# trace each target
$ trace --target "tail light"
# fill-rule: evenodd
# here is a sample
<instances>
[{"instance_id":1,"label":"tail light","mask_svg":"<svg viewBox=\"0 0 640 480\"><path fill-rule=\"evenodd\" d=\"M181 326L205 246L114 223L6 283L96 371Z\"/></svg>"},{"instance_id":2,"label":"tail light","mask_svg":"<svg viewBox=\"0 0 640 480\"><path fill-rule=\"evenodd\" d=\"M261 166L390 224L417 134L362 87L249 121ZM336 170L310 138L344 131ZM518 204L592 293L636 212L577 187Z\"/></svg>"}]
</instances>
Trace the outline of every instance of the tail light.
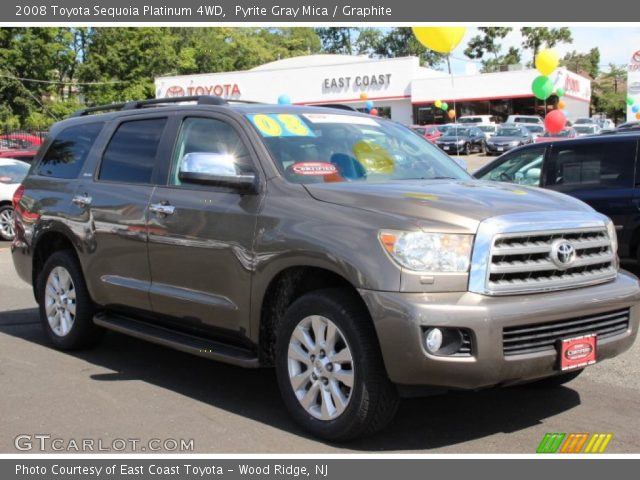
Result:
<instances>
[{"instance_id":1,"label":"tail light","mask_svg":"<svg viewBox=\"0 0 640 480\"><path fill-rule=\"evenodd\" d=\"M16 190L13 195L12 201L13 207L15 211L19 211L19 203L24 195L25 189L24 185L21 184Z\"/></svg>"}]
</instances>

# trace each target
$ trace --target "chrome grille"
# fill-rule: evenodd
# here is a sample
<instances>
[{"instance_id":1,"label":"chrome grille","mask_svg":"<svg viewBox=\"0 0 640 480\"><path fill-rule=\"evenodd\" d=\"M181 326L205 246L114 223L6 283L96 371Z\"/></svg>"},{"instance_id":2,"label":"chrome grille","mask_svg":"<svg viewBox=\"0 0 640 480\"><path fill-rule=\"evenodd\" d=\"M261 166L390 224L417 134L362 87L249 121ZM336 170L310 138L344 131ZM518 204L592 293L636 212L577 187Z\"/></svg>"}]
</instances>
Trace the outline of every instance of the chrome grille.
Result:
<instances>
[{"instance_id":1,"label":"chrome grille","mask_svg":"<svg viewBox=\"0 0 640 480\"><path fill-rule=\"evenodd\" d=\"M527 325L503 328L503 351L505 356L509 356L554 350L556 341L560 339L595 333L598 340L623 334L629 329L630 313L629 309L622 310L552 322Z\"/></svg>"},{"instance_id":2,"label":"chrome grille","mask_svg":"<svg viewBox=\"0 0 640 480\"><path fill-rule=\"evenodd\" d=\"M487 274L486 287L492 294L510 294L565 289L608 281L616 276L617 262L606 228L598 227L594 228L559 231L510 233L497 235L493 240ZM575 260L565 268L554 262L551 256L553 243L563 239L570 243L575 250Z\"/></svg>"}]
</instances>

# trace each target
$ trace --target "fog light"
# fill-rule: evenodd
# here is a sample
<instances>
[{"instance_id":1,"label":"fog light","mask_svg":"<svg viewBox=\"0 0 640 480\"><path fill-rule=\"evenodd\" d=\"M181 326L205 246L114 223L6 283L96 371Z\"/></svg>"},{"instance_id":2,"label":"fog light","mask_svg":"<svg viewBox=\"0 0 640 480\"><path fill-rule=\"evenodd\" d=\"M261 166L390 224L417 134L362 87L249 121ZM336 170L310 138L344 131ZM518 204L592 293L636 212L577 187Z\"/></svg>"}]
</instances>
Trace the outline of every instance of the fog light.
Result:
<instances>
[{"instance_id":1,"label":"fog light","mask_svg":"<svg viewBox=\"0 0 640 480\"><path fill-rule=\"evenodd\" d=\"M435 353L441 348L443 339L443 335L441 330L437 328L432 328L427 331L425 343L428 351L431 353Z\"/></svg>"}]
</instances>

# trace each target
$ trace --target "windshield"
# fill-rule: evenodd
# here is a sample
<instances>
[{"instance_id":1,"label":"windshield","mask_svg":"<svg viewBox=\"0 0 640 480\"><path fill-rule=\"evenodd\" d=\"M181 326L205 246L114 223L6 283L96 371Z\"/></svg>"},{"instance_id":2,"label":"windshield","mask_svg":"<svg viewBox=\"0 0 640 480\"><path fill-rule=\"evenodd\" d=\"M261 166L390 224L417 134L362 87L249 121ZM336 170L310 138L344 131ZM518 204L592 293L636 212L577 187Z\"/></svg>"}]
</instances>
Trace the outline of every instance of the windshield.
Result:
<instances>
[{"instance_id":1,"label":"windshield","mask_svg":"<svg viewBox=\"0 0 640 480\"><path fill-rule=\"evenodd\" d=\"M15 161L10 163L4 163L0 164L0 182L3 183L13 184L14 183L20 183L26 176L30 167L27 163Z\"/></svg>"},{"instance_id":2,"label":"windshield","mask_svg":"<svg viewBox=\"0 0 640 480\"><path fill-rule=\"evenodd\" d=\"M574 129L579 133L595 133L596 128L594 127L596 126L588 125L590 126L583 125L581 126L576 126Z\"/></svg>"},{"instance_id":3,"label":"windshield","mask_svg":"<svg viewBox=\"0 0 640 480\"><path fill-rule=\"evenodd\" d=\"M446 133L446 131L451 127L448 125L441 125L436 128L442 133Z\"/></svg>"},{"instance_id":4,"label":"windshield","mask_svg":"<svg viewBox=\"0 0 640 480\"><path fill-rule=\"evenodd\" d=\"M594 122L589 118L579 118L574 122L576 125L581 124L589 124Z\"/></svg>"},{"instance_id":5,"label":"windshield","mask_svg":"<svg viewBox=\"0 0 640 480\"><path fill-rule=\"evenodd\" d=\"M544 128L542 126L536 125L528 125L524 127L530 132L533 133L542 133L544 132Z\"/></svg>"},{"instance_id":6,"label":"windshield","mask_svg":"<svg viewBox=\"0 0 640 480\"><path fill-rule=\"evenodd\" d=\"M450 127L445 133L446 136L468 136L469 134L470 129L465 127Z\"/></svg>"},{"instance_id":7,"label":"windshield","mask_svg":"<svg viewBox=\"0 0 640 480\"><path fill-rule=\"evenodd\" d=\"M482 118L480 117L466 117L468 118L463 117L459 119L459 123L480 123L482 122Z\"/></svg>"},{"instance_id":8,"label":"windshield","mask_svg":"<svg viewBox=\"0 0 640 480\"><path fill-rule=\"evenodd\" d=\"M412 130L420 135L425 135L427 132L428 131L424 128L412 128Z\"/></svg>"},{"instance_id":9,"label":"windshield","mask_svg":"<svg viewBox=\"0 0 640 480\"><path fill-rule=\"evenodd\" d=\"M343 114L306 113L302 114L251 114L246 116L262 137L278 168L289 181L296 183L313 183L359 181L375 182L392 180L449 178L466 180L472 178L449 157L425 139L416 135L407 128L378 118Z\"/></svg>"},{"instance_id":10,"label":"windshield","mask_svg":"<svg viewBox=\"0 0 640 480\"><path fill-rule=\"evenodd\" d=\"M539 123L539 119L536 117L515 117L513 124L514 123Z\"/></svg>"},{"instance_id":11,"label":"windshield","mask_svg":"<svg viewBox=\"0 0 640 480\"><path fill-rule=\"evenodd\" d=\"M523 134L522 130L518 128L502 128L497 131L496 137L497 136L502 136L509 137L518 136L522 136Z\"/></svg>"},{"instance_id":12,"label":"windshield","mask_svg":"<svg viewBox=\"0 0 640 480\"><path fill-rule=\"evenodd\" d=\"M496 127L495 126L487 125L478 125L477 128L484 132L494 132L496 131Z\"/></svg>"},{"instance_id":13,"label":"windshield","mask_svg":"<svg viewBox=\"0 0 640 480\"><path fill-rule=\"evenodd\" d=\"M542 136L547 137L566 137L570 136L572 130L568 129L564 129L559 132L554 133L548 132L547 132Z\"/></svg>"}]
</instances>

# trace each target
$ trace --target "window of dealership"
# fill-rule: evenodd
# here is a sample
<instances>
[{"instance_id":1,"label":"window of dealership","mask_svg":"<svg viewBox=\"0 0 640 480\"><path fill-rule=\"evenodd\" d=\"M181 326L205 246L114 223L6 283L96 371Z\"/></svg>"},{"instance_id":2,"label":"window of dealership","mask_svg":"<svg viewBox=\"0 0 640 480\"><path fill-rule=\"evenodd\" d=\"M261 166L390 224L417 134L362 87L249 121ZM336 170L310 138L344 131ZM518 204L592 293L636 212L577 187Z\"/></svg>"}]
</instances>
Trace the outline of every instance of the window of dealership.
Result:
<instances>
[{"instance_id":1,"label":"window of dealership","mask_svg":"<svg viewBox=\"0 0 640 480\"><path fill-rule=\"evenodd\" d=\"M309 55L279 60L245 71L163 77L155 78L156 97L210 94L232 99L275 103L281 95L287 95L293 103L310 105L333 103L346 104L363 111L366 101L372 101L381 115L404 124L446 123L450 121L442 110L433 108L436 100L449 103L450 108L455 108L457 116L479 114L494 115L501 122L510 114L537 114L543 116L546 109L556 104L558 98L553 96L545 102L535 99L531 92L531 83L538 74L532 69L482 74L450 76L444 72L422 67L415 56L390 59L373 59L363 56L331 55ZM565 90L564 102L570 119L589 115L591 89L590 80L565 69L559 69L551 75L554 85Z\"/></svg>"}]
</instances>

